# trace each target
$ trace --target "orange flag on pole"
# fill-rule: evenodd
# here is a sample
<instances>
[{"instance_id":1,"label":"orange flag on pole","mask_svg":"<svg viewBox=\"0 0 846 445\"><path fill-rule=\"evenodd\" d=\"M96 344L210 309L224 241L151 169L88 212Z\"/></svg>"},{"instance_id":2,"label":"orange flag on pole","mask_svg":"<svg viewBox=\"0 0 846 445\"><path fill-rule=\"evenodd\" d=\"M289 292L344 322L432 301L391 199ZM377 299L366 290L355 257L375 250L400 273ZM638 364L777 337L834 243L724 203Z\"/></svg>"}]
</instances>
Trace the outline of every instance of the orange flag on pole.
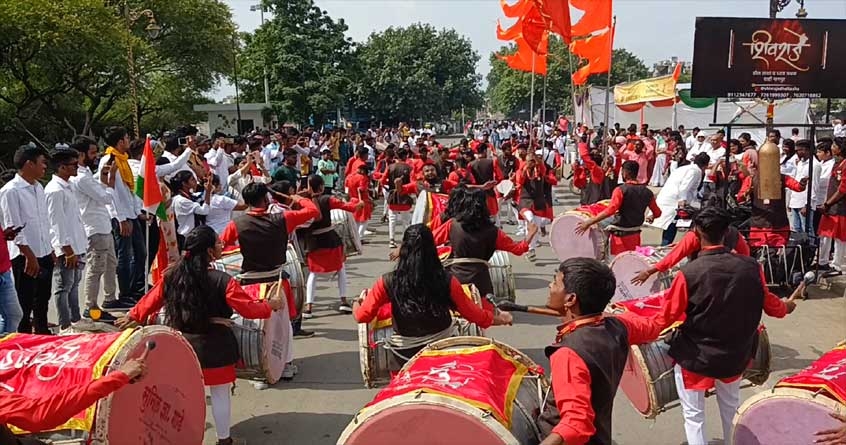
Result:
<instances>
[{"instance_id":1,"label":"orange flag on pole","mask_svg":"<svg viewBox=\"0 0 846 445\"><path fill-rule=\"evenodd\" d=\"M546 75L547 71L547 54L548 35L544 33L541 43L541 50L539 54L534 52L528 42L521 36L514 40L517 47L517 51L509 55L497 55L497 57L506 62L509 67L516 70L527 72L533 72L537 74Z\"/></svg>"},{"instance_id":2,"label":"orange flag on pole","mask_svg":"<svg viewBox=\"0 0 846 445\"><path fill-rule=\"evenodd\" d=\"M610 27L601 33L593 35L587 38L574 41L570 46L571 52L588 61L587 65L583 66L573 74L572 79L573 84L578 85L582 85L586 82L589 75L603 73L610 71L613 48L614 27Z\"/></svg>"},{"instance_id":3,"label":"orange flag on pole","mask_svg":"<svg viewBox=\"0 0 846 445\"><path fill-rule=\"evenodd\" d=\"M572 26L572 36L584 36L589 35L599 30L611 27L612 23L612 0L592 0L589 2L582 0L572 0L573 6L584 11L584 14L577 23Z\"/></svg>"},{"instance_id":4,"label":"orange flag on pole","mask_svg":"<svg viewBox=\"0 0 846 445\"><path fill-rule=\"evenodd\" d=\"M546 29L561 36L565 43L570 43L572 39L570 11L568 0L533 0L538 11L543 20Z\"/></svg>"},{"instance_id":5,"label":"orange flag on pole","mask_svg":"<svg viewBox=\"0 0 846 445\"><path fill-rule=\"evenodd\" d=\"M532 0L520 0L512 5L509 5L506 0L500 0L500 4L502 9L505 16L509 18L519 18L524 16L533 5Z\"/></svg>"}]
</instances>

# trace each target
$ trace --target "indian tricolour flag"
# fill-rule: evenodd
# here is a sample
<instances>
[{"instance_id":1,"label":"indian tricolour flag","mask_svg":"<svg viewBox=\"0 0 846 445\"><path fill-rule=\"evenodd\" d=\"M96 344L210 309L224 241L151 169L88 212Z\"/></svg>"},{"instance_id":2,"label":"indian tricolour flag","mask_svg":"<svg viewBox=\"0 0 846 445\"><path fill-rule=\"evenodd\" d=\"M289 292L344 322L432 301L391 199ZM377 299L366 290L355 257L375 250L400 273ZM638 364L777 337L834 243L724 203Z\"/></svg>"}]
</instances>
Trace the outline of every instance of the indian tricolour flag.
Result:
<instances>
[{"instance_id":1,"label":"indian tricolour flag","mask_svg":"<svg viewBox=\"0 0 846 445\"><path fill-rule=\"evenodd\" d=\"M159 185L155 170L156 164L151 145L150 137L147 137L144 150L141 161L141 167L138 179L135 183L135 193L143 202L143 209L149 214L154 214L161 219L166 220L167 216L162 194Z\"/></svg>"}]
</instances>

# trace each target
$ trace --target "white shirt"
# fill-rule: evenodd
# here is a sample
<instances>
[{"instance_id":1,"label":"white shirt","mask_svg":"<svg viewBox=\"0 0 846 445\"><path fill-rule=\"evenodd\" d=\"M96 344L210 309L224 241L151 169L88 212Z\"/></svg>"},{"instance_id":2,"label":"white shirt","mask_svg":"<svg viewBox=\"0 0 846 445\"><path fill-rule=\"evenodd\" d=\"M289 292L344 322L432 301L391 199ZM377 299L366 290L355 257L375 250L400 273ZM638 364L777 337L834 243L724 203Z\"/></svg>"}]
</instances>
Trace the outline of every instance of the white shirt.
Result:
<instances>
[{"instance_id":1,"label":"white shirt","mask_svg":"<svg viewBox=\"0 0 846 445\"><path fill-rule=\"evenodd\" d=\"M824 203L828 196L828 187L834 166L835 166L835 161L833 158L823 162L817 161L814 162L813 173L812 205L815 209Z\"/></svg>"},{"instance_id":2,"label":"white shirt","mask_svg":"<svg viewBox=\"0 0 846 445\"><path fill-rule=\"evenodd\" d=\"M564 136L560 136L555 139L554 143L554 147L562 156L566 154L566 141Z\"/></svg>"},{"instance_id":3,"label":"white shirt","mask_svg":"<svg viewBox=\"0 0 846 445\"><path fill-rule=\"evenodd\" d=\"M794 163L794 169L792 177L798 182L805 178L807 178L809 174L809 159L800 160L798 156L787 162ZM807 191L791 193L788 196L788 208L793 209L799 209L805 207L807 204Z\"/></svg>"},{"instance_id":4,"label":"white shirt","mask_svg":"<svg viewBox=\"0 0 846 445\"><path fill-rule=\"evenodd\" d=\"M28 245L36 257L41 258L52 252L46 199L43 186L37 181L33 184L28 183L17 173L14 178L3 186L0 190L0 209L3 215L3 227L8 228L25 226L13 241L7 241L10 258L13 259L22 254L17 245Z\"/></svg>"},{"instance_id":5,"label":"white shirt","mask_svg":"<svg viewBox=\"0 0 846 445\"><path fill-rule=\"evenodd\" d=\"M725 148L719 146L715 149L711 143L701 145L702 146L698 153L706 153L709 157L709 167L706 169L704 182L714 182L715 177L713 170L717 163L725 159Z\"/></svg>"},{"instance_id":6,"label":"white shirt","mask_svg":"<svg viewBox=\"0 0 846 445\"><path fill-rule=\"evenodd\" d=\"M846 137L846 125L840 124L836 124L834 125L833 126L833 136L836 137Z\"/></svg>"},{"instance_id":7,"label":"white shirt","mask_svg":"<svg viewBox=\"0 0 846 445\"><path fill-rule=\"evenodd\" d=\"M96 234L111 234L111 219L106 205L113 205L113 190L94 177L90 169L80 166L76 176L69 179L75 190L86 235L89 237Z\"/></svg>"},{"instance_id":8,"label":"white shirt","mask_svg":"<svg viewBox=\"0 0 846 445\"><path fill-rule=\"evenodd\" d=\"M194 215L208 215L210 210L210 206L204 202L200 204L190 200L178 193L172 200L172 206L178 225L178 234L185 236L195 227L195 220Z\"/></svg>"},{"instance_id":9,"label":"white shirt","mask_svg":"<svg viewBox=\"0 0 846 445\"><path fill-rule=\"evenodd\" d=\"M689 204L693 204L697 200L696 195L703 174L701 169L694 164L688 164L672 171L667 179L665 184L656 197L656 203L662 211L662 215L654 220L652 225L659 228L666 230L675 218L679 201L685 201Z\"/></svg>"},{"instance_id":10,"label":"white shirt","mask_svg":"<svg viewBox=\"0 0 846 445\"><path fill-rule=\"evenodd\" d=\"M214 174L216 174L220 180L222 184L228 184L229 169L233 164L231 160L227 155L222 147L217 149L213 149L206 153L205 157L208 163L213 169Z\"/></svg>"},{"instance_id":11,"label":"white shirt","mask_svg":"<svg viewBox=\"0 0 846 445\"><path fill-rule=\"evenodd\" d=\"M111 165L116 177L112 204L108 204L107 207L111 218L116 219L120 222L131 219L136 219L140 213L141 207L137 198L122 179L119 171L116 165ZM98 170L102 170L111 156L103 156L100 161Z\"/></svg>"},{"instance_id":12,"label":"white shirt","mask_svg":"<svg viewBox=\"0 0 846 445\"><path fill-rule=\"evenodd\" d=\"M780 158L781 165L780 170L781 174L784 175L793 177L795 175L796 167L796 160L798 159L795 154L789 159L785 161L785 156L783 153Z\"/></svg>"},{"instance_id":13,"label":"white shirt","mask_svg":"<svg viewBox=\"0 0 846 445\"><path fill-rule=\"evenodd\" d=\"M164 165L157 165L156 168L157 176L162 177L168 181L177 173L181 171L190 171L196 180L196 174L187 164L192 152L191 148L184 148L183 153L178 156L166 151L161 155L165 158L169 160L169 163ZM138 172L132 171L137 176ZM132 163L129 164L132 168Z\"/></svg>"},{"instance_id":14,"label":"white shirt","mask_svg":"<svg viewBox=\"0 0 846 445\"><path fill-rule=\"evenodd\" d=\"M79 205L72 185L55 174L44 190L47 203L51 241L53 252L58 256L63 255L62 246L70 246L75 255L84 255L87 248L87 237L79 209Z\"/></svg>"},{"instance_id":15,"label":"white shirt","mask_svg":"<svg viewBox=\"0 0 846 445\"><path fill-rule=\"evenodd\" d=\"M205 223L216 231L220 235L227 225L232 219L232 212L239 202L234 199L218 194L213 194L210 200L210 209Z\"/></svg>"}]
</instances>

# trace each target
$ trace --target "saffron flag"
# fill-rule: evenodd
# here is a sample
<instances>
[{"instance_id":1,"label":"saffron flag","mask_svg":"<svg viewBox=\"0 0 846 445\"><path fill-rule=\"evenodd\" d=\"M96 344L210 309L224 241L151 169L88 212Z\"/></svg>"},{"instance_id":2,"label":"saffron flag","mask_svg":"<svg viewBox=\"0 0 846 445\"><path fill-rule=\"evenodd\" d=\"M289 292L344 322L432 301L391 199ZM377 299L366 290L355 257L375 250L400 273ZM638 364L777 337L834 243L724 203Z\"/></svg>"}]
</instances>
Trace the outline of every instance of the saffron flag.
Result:
<instances>
[{"instance_id":1,"label":"saffron flag","mask_svg":"<svg viewBox=\"0 0 846 445\"><path fill-rule=\"evenodd\" d=\"M138 179L135 183L135 194L143 201L143 209L149 214L154 214L162 219L167 219L167 216L161 191L155 171L155 162L149 136L147 137L144 150L141 161L141 167Z\"/></svg>"},{"instance_id":2,"label":"saffron flag","mask_svg":"<svg viewBox=\"0 0 846 445\"><path fill-rule=\"evenodd\" d=\"M505 16L511 18L518 18L522 17L527 13L530 8L534 6L532 0L519 0L516 4L510 5L504 0L500 0L501 7Z\"/></svg>"},{"instance_id":3,"label":"saffron flag","mask_svg":"<svg viewBox=\"0 0 846 445\"><path fill-rule=\"evenodd\" d=\"M546 29L561 36L565 43L569 44L572 39L571 22L569 4L568 0L533 0L536 8L544 23ZM610 4L610 0L599 0L606 1Z\"/></svg>"},{"instance_id":4,"label":"saffron flag","mask_svg":"<svg viewBox=\"0 0 846 445\"><path fill-rule=\"evenodd\" d=\"M595 32L612 26L612 0L593 0L589 1L581 0L571 0L574 7L584 12L584 14L577 23L573 25L571 31L573 36L585 36L590 35Z\"/></svg>"},{"instance_id":5,"label":"saffron flag","mask_svg":"<svg viewBox=\"0 0 846 445\"><path fill-rule=\"evenodd\" d=\"M675 82L678 82L678 78L679 79L682 72L682 63L677 63L677 64L672 75Z\"/></svg>"},{"instance_id":6,"label":"saffron flag","mask_svg":"<svg viewBox=\"0 0 846 445\"><path fill-rule=\"evenodd\" d=\"M522 36L515 39L517 50L514 54L506 55L497 55L497 57L506 62L512 69L544 75L547 73L547 53L548 35L544 33L541 43L541 53L535 53L528 42Z\"/></svg>"},{"instance_id":7,"label":"saffron flag","mask_svg":"<svg viewBox=\"0 0 846 445\"><path fill-rule=\"evenodd\" d=\"M576 85L584 85L591 74L596 74L608 72L611 67L612 52L613 48L614 28L610 27L600 33L595 34L585 39L577 40L570 45L571 52L588 61L588 63L575 72L572 76L572 82Z\"/></svg>"}]
</instances>

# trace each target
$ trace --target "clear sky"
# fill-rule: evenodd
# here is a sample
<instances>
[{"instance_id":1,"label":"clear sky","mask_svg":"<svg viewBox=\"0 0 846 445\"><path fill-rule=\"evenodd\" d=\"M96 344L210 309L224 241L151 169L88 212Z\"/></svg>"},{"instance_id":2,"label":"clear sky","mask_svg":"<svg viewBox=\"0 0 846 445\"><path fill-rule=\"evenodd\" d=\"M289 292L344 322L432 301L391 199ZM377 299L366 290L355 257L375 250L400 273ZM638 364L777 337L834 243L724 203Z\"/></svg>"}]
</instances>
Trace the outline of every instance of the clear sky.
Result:
<instances>
[{"instance_id":1,"label":"clear sky","mask_svg":"<svg viewBox=\"0 0 846 445\"><path fill-rule=\"evenodd\" d=\"M405 26L416 22L428 23L440 28L453 28L471 40L481 58L476 70L484 76L490 71L489 54L504 44L495 38L496 21L503 17L498 0L315 0L333 19L344 18L349 29L347 34L358 42L365 41L370 34L394 26ZM615 48L626 48L641 58L651 67L652 63L675 56L685 61L692 60L695 16L751 17L767 17L769 0L614 0L614 13L617 17L617 28ZM260 25L259 12L250 12L250 5L257 4L259 0L224 0L232 9L236 23L242 31L251 31ZM805 0L809 18L846 18L846 0ZM234 87L223 85L212 95L217 99L234 94ZM794 0L778 17L793 17L799 6Z\"/></svg>"}]
</instances>

